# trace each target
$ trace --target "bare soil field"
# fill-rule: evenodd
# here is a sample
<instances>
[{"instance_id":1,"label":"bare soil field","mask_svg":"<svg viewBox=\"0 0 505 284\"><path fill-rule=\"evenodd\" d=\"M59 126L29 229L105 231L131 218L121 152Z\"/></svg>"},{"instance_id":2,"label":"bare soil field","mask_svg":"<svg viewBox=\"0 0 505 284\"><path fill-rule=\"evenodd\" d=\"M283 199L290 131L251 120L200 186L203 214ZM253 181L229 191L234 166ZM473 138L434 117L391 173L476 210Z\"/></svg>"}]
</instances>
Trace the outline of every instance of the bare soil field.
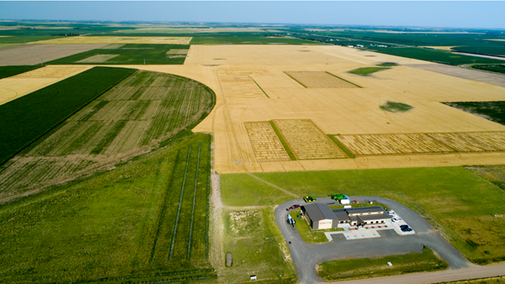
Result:
<instances>
[{"instance_id":1,"label":"bare soil field","mask_svg":"<svg viewBox=\"0 0 505 284\"><path fill-rule=\"evenodd\" d=\"M95 55L82 60L77 61L77 63L101 63L106 62L106 61L115 57L119 56L119 54L97 54L99 55Z\"/></svg>"},{"instance_id":2,"label":"bare soil field","mask_svg":"<svg viewBox=\"0 0 505 284\"><path fill-rule=\"evenodd\" d=\"M0 79L0 105L1 105L15 99L67 78L92 68L92 66L68 66L63 65L59 66L48 66L14 76L2 79Z\"/></svg>"},{"instance_id":3,"label":"bare soil field","mask_svg":"<svg viewBox=\"0 0 505 284\"><path fill-rule=\"evenodd\" d=\"M42 63L65 57L105 46L105 44L66 44L56 45L38 44L36 45L28 44L18 45L14 47L11 46L7 49L0 49L0 66L7 65L33 65Z\"/></svg>"},{"instance_id":4,"label":"bare soil field","mask_svg":"<svg viewBox=\"0 0 505 284\"><path fill-rule=\"evenodd\" d=\"M34 44L101 44L125 44L129 43L138 44L189 44L192 38L190 37L131 37L109 36L78 36L74 37L70 37L47 40L35 42Z\"/></svg>"},{"instance_id":5,"label":"bare soil field","mask_svg":"<svg viewBox=\"0 0 505 284\"><path fill-rule=\"evenodd\" d=\"M0 167L0 201L41 189L47 186L65 182L101 170L112 167L119 161L126 160L155 148L161 142L183 131L200 120L202 116L209 112L213 105L213 95L205 86L195 81L174 75L142 71L137 71L70 117L55 129Z\"/></svg>"},{"instance_id":6,"label":"bare soil field","mask_svg":"<svg viewBox=\"0 0 505 284\"><path fill-rule=\"evenodd\" d=\"M356 86L348 82L330 74L326 72L322 71L287 71L286 74L303 85L308 88L356 88Z\"/></svg>"}]
</instances>

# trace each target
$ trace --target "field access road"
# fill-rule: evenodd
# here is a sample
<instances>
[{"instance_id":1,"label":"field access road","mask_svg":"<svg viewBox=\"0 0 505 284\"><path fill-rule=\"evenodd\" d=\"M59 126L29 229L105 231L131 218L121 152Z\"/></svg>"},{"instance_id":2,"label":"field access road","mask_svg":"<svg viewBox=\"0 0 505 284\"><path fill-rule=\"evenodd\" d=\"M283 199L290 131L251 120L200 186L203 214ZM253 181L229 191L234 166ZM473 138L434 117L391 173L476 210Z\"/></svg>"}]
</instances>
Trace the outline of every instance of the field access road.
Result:
<instances>
[{"instance_id":1,"label":"field access road","mask_svg":"<svg viewBox=\"0 0 505 284\"><path fill-rule=\"evenodd\" d=\"M361 203L371 201L384 204L393 210L412 227L416 234L399 236L394 230L379 230L381 237L377 238L350 240L346 240L342 234L333 235L333 241L320 244L314 244L306 243L301 237L297 230L287 223L287 208L295 204L306 204L301 198L282 203L275 209L276 220L285 239L288 243L300 282L305 284L325 282L317 276L315 266L325 261L343 259L350 257L361 258L400 254L405 254L413 251L421 252L424 245L434 250L449 263L451 269L471 268L477 266L467 261L456 249L445 241L432 227L425 219L409 208L395 201L386 198L371 196L349 196L352 200L356 199ZM322 203L331 203L336 202L329 198L320 198L315 202Z\"/></svg>"}]
</instances>

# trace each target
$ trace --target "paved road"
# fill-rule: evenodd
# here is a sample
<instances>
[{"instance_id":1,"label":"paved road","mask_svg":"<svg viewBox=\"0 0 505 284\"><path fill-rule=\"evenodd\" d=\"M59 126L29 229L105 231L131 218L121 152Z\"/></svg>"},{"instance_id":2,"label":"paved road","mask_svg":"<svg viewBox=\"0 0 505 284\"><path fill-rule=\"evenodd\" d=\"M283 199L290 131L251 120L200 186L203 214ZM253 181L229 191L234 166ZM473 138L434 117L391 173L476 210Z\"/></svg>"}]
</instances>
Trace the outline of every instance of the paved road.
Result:
<instances>
[{"instance_id":1,"label":"paved road","mask_svg":"<svg viewBox=\"0 0 505 284\"><path fill-rule=\"evenodd\" d=\"M281 231L287 242L291 241L290 248L291 254L301 283L307 284L325 282L317 276L315 266L320 263L326 261L346 258L350 256L358 258L410 253L411 251L422 252L423 244L434 250L449 263L451 269L471 268L477 266L467 261L458 251L444 240L432 227L426 220L407 207L395 201L386 198L371 196L350 196L350 198L363 202L372 201L386 205L393 210L415 230L416 234L399 236L394 230L380 230L380 238L352 240L346 240L342 234L332 235L334 240L330 242L321 244L311 244L304 242L299 233L286 222L287 214L286 208L294 204L306 204L301 198L285 202L278 206L275 211L276 219ZM316 202L325 203L335 202L329 198L320 198Z\"/></svg>"}]
</instances>

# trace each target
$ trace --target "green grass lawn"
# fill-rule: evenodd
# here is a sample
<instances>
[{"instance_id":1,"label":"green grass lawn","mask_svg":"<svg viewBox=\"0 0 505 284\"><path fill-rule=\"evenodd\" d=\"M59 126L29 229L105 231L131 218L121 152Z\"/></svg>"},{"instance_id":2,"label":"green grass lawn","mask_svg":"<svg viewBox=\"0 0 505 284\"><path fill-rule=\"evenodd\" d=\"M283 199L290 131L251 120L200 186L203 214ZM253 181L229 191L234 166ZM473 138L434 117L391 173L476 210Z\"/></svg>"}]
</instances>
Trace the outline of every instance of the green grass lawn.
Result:
<instances>
[{"instance_id":1,"label":"green grass lawn","mask_svg":"<svg viewBox=\"0 0 505 284\"><path fill-rule=\"evenodd\" d=\"M328 240L324 233L325 232L343 231L343 228L326 229L316 230L312 230L304 217L300 219L296 216L299 216L301 209L295 209L290 212L291 217L296 220L295 226L305 242L312 243L323 243L328 242Z\"/></svg>"},{"instance_id":2,"label":"green grass lawn","mask_svg":"<svg viewBox=\"0 0 505 284\"><path fill-rule=\"evenodd\" d=\"M505 218L493 218L496 213L505 212L505 191L463 167L439 167L435 168L414 168L296 172L268 173L257 173L256 176L278 186L294 193L300 197L311 195L316 198L327 196L337 191L350 195L374 195L387 197L403 203L427 218L435 227L441 229L452 244L474 263L486 263L505 259ZM222 188L222 199L225 205L236 206L275 205L294 198L246 174L225 174L221 176Z\"/></svg>"},{"instance_id":3,"label":"green grass lawn","mask_svg":"<svg viewBox=\"0 0 505 284\"><path fill-rule=\"evenodd\" d=\"M290 258L289 250L276 222L273 208L237 211L224 211L223 218L225 230L225 234L223 243L225 255L228 252L232 254L232 266L223 270L223 279L224 283L241 283L250 281L249 275L257 275L257 282L274 283L293 283L297 278L293 263Z\"/></svg>"},{"instance_id":4,"label":"green grass lawn","mask_svg":"<svg viewBox=\"0 0 505 284\"><path fill-rule=\"evenodd\" d=\"M369 76L374 73L380 71L389 69L391 68L383 67L362 67L364 68L360 68L347 72L349 73L362 76Z\"/></svg>"},{"instance_id":5,"label":"green grass lawn","mask_svg":"<svg viewBox=\"0 0 505 284\"><path fill-rule=\"evenodd\" d=\"M440 270L448 268L448 264L436 255L431 249L423 248L423 253L418 253L414 252L407 254L372 258L350 259L324 262L318 266L318 275L326 281L343 281L367 278L383 277L418 272L422 272ZM387 265L388 261L392 263L392 266Z\"/></svg>"},{"instance_id":6,"label":"green grass lawn","mask_svg":"<svg viewBox=\"0 0 505 284\"><path fill-rule=\"evenodd\" d=\"M4 205L0 207L0 283L77 283L102 282L123 283L127 281L164 281L179 279L216 278L215 273L207 259L208 239L208 178L210 171L210 136L205 134L188 134L163 148L122 165L118 165L116 169L65 185ZM184 175L186 182L175 240L172 260L168 259L173 237L173 231ZM199 144L201 148L199 167L196 162ZM188 147L192 149L186 166ZM196 211L191 210L195 199ZM192 212L195 225L191 226ZM187 235L193 227L192 236ZM197 195L193 200L194 191ZM178 159L178 152L182 158ZM191 246L187 243L191 239Z\"/></svg>"}]
</instances>

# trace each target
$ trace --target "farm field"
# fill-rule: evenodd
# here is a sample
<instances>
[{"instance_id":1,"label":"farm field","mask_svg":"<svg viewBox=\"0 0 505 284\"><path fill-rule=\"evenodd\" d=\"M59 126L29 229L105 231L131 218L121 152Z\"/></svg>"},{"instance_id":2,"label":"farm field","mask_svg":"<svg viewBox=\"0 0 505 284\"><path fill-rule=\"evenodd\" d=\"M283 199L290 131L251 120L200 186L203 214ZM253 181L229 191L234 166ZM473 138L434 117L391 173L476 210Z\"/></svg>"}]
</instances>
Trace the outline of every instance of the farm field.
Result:
<instances>
[{"instance_id":1,"label":"farm field","mask_svg":"<svg viewBox=\"0 0 505 284\"><path fill-rule=\"evenodd\" d=\"M476 101L472 102L446 102L445 104L452 107L465 111L501 124L505 126L505 101L491 101L483 102Z\"/></svg>"},{"instance_id":2,"label":"farm field","mask_svg":"<svg viewBox=\"0 0 505 284\"><path fill-rule=\"evenodd\" d=\"M0 129L0 164L4 162L59 124L67 118L107 90L132 73L133 69L116 68L94 68L22 97L0 106L0 117L4 124ZM46 74L45 69L37 69L27 73L18 75L32 80L30 74L36 74L32 77L43 76L39 74ZM53 72L49 70L48 74L65 74L57 69ZM75 72L81 70L71 69Z\"/></svg>"},{"instance_id":3,"label":"farm field","mask_svg":"<svg viewBox=\"0 0 505 284\"><path fill-rule=\"evenodd\" d=\"M113 36L75 36L73 37L67 37L55 39L38 41L36 44L179 44L186 45L191 41L191 37L141 37Z\"/></svg>"},{"instance_id":4,"label":"farm field","mask_svg":"<svg viewBox=\"0 0 505 284\"><path fill-rule=\"evenodd\" d=\"M216 275L208 260L208 206L210 163L210 135L200 134L188 134L162 148L137 160L119 166L114 170L94 175L90 178L56 187L40 194L0 206L0 240L3 244L0 259L0 283L50 283L73 282L88 283L105 282L114 283L130 281L181 281L215 279Z\"/></svg>"},{"instance_id":5,"label":"farm field","mask_svg":"<svg viewBox=\"0 0 505 284\"><path fill-rule=\"evenodd\" d=\"M222 281L226 283L232 282L239 283L250 281L249 275L257 275L257 280L269 283L293 283L292 279L297 278L295 269L289 253L289 249L286 244L276 222L273 207L263 209L242 210L238 211L225 210L223 214L223 219L225 230L224 234L223 247L225 253L231 253L232 257L232 266L224 268Z\"/></svg>"},{"instance_id":6,"label":"farm field","mask_svg":"<svg viewBox=\"0 0 505 284\"><path fill-rule=\"evenodd\" d=\"M505 206L502 201L505 197L505 192L497 186L463 167L434 167L428 168L377 169L365 170L317 171L264 173L256 173L254 178L246 174L226 174L221 176L221 196L224 206L265 206L279 204L294 198L281 190L278 187L300 197L311 195L316 198L325 197L337 191L350 195L373 195L391 198L408 206L422 215L466 257L474 263L482 264L505 259L505 244L502 237L505 233L505 218L494 218L496 212L505 212ZM477 196L485 196L485 198L474 198Z\"/></svg>"},{"instance_id":7,"label":"farm field","mask_svg":"<svg viewBox=\"0 0 505 284\"><path fill-rule=\"evenodd\" d=\"M23 45L9 46L0 49L0 66L15 65L35 65L76 54L88 51L105 46L105 44L91 44L59 45L35 45L21 44Z\"/></svg>"},{"instance_id":8,"label":"farm field","mask_svg":"<svg viewBox=\"0 0 505 284\"><path fill-rule=\"evenodd\" d=\"M78 111L22 152L0 167L0 199L6 199L39 191L45 187L64 182L102 170L113 167L115 163L126 160L149 151L170 139L192 128L210 112L215 103L214 93L206 86L193 80L175 75L129 69L99 67L111 73L117 70L124 70L123 75L131 75ZM74 90L63 87L59 90ZM76 88L83 88L77 84Z\"/></svg>"},{"instance_id":9,"label":"farm field","mask_svg":"<svg viewBox=\"0 0 505 284\"><path fill-rule=\"evenodd\" d=\"M327 72L317 71L288 71L290 72L285 72L286 74L302 85L307 88L353 88L357 87L357 86L345 80L339 78Z\"/></svg>"},{"instance_id":10,"label":"farm field","mask_svg":"<svg viewBox=\"0 0 505 284\"><path fill-rule=\"evenodd\" d=\"M447 106L441 102L476 101L501 101L505 99L503 87L442 74L418 68L414 66L441 66L433 63L343 47L333 46L205 46L192 45L183 68L172 68L181 74L188 74L214 88L218 97L218 103L213 115L196 127L195 131L214 132L216 144L216 172L221 173L290 171L371 168L449 166L476 164L499 164L505 157L504 151L475 153L467 150L455 154L454 148L420 152L431 154L420 154L416 151L406 151L401 155L385 155L370 157L359 156L354 159L320 159L281 161L267 161L256 154L244 123L279 120L298 120L309 119L326 135L423 135L427 133L451 133L504 132L505 126ZM362 87L358 88L306 88L291 78L284 72L304 71L324 74L328 72ZM374 76L359 76L346 72L359 68L379 65L385 62L393 62L397 64L386 71L374 73ZM405 105L413 107L408 111L385 112L380 106L393 110Z\"/></svg>"},{"instance_id":11,"label":"farm field","mask_svg":"<svg viewBox=\"0 0 505 284\"><path fill-rule=\"evenodd\" d=\"M0 69L0 79L1 79L19 74L25 72L33 70L42 67L42 65L36 66L38 65L28 65L24 66L1 66Z\"/></svg>"},{"instance_id":12,"label":"farm field","mask_svg":"<svg viewBox=\"0 0 505 284\"><path fill-rule=\"evenodd\" d=\"M49 64L109 64L117 65L121 64L183 64L186 57L175 57L167 54L170 50L177 49L188 49L190 46L183 44L112 44L106 46L66 57L55 60L48 63Z\"/></svg>"},{"instance_id":13,"label":"farm field","mask_svg":"<svg viewBox=\"0 0 505 284\"><path fill-rule=\"evenodd\" d=\"M257 160L262 162L273 161L291 161L290 157L283 146L282 143L269 122L246 122L245 124Z\"/></svg>"},{"instance_id":14,"label":"farm field","mask_svg":"<svg viewBox=\"0 0 505 284\"><path fill-rule=\"evenodd\" d=\"M423 253L418 253L414 252L403 255L389 256L372 258L341 260L324 262L318 266L318 275L326 281L336 281L362 279L373 277L381 277L405 274L406 273L412 273L424 271L434 271L448 268L448 264L437 256L430 248L423 248ZM394 266L387 266L388 262L394 263Z\"/></svg>"},{"instance_id":15,"label":"farm field","mask_svg":"<svg viewBox=\"0 0 505 284\"><path fill-rule=\"evenodd\" d=\"M489 71L505 74L505 64L495 64L485 65L481 65L475 64L477 65L471 65L470 68L475 69Z\"/></svg>"}]
</instances>

